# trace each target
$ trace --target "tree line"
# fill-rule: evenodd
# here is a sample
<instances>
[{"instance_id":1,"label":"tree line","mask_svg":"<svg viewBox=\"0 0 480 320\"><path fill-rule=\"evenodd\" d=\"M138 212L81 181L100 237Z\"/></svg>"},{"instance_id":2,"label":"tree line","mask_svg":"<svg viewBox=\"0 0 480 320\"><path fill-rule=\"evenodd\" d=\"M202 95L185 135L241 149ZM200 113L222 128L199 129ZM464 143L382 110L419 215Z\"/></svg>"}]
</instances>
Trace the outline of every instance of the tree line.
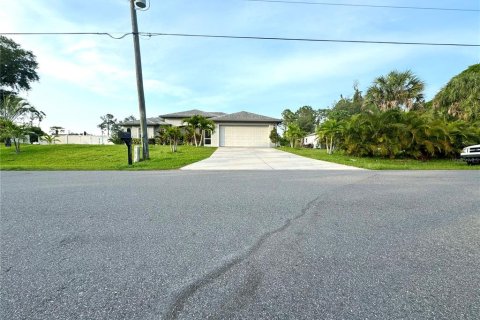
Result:
<instances>
[{"instance_id":1,"label":"tree line","mask_svg":"<svg viewBox=\"0 0 480 320\"><path fill-rule=\"evenodd\" d=\"M352 97L342 97L330 108L316 110L311 107L305 106L294 112L287 109L282 113L284 124L283 144L289 144L293 147L301 145L301 140L307 133L316 133L321 144L331 153L337 150L356 156L376 156L392 158L405 157L421 159L457 157L461 149L468 145L480 143L480 64L475 64L451 79L435 96L431 101L424 101L424 83L411 71L392 71L386 75L375 78L365 95L358 89L358 84L354 84Z\"/></svg>"}]
</instances>

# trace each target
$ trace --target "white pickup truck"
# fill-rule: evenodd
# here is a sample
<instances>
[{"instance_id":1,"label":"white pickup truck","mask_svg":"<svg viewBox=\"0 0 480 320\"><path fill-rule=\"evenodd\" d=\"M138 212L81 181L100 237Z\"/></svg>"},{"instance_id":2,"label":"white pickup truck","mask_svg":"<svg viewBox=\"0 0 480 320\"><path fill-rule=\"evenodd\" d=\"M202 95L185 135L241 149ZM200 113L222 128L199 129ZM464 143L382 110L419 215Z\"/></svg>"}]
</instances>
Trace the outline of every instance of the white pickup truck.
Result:
<instances>
[{"instance_id":1,"label":"white pickup truck","mask_svg":"<svg viewBox=\"0 0 480 320\"><path fill-rule=\"evenodd\" d=\"M460 155L463 160L467 162L467 164L473 165L474 164L480 164L480 144L476 145L469 146L463 149L461 155Z\"/></svg>"}]
</instances>

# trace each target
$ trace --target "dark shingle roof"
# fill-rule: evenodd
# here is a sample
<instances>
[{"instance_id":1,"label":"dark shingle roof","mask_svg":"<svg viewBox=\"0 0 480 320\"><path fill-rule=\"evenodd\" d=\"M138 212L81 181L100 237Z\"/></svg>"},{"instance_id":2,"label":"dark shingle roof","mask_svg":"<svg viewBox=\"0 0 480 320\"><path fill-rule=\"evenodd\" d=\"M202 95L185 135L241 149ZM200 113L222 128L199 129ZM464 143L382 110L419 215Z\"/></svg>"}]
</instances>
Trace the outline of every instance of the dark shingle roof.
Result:
<instances>
[{"instance_id":1,"label":"dark shingle roof","mask_svg":"<svg viewBox=\"0 0 480 320\"><path fill-rule=\"evenodd\" d=\"M207 112L215 116L216 117L226 115L226 113L222 112Z\"/></svg>"},{"instance_id":2,"label":"dark shingle roof","mask_svg":"<svg viewBox=\"0 0 480 320\"><path fill-rule=\"evenodd\" d=\"M169 125L169 124L165 122L159 117L155 117L151 118L147 118L147 125L154 125L152 126L159 125ZM131 121L121 122L120 125L125 126L140 126L140 120L135 120Z\"/></svg>"},{"instance_id":3,"label":"dark shingle roof","mask_svg":"<svg viewBox=\"0 0 480 320\"><path fill-rule=\"evenodd\" d=\"M216 117L220 115L224 115L226 113L218 112L206 112L201 110L196 109L185 111L180 112L161 115L159 116L164 119L167 118L187 118L191 117L195 115L199 115L208 118Z\"/></svg>"},{"instance_id":4,"label":"dark shingle roof","mask_svg":"<svg viewBox=\"0 0 480 320\"><path fill-rule=\"evenodd\" d=\"M221 116L214 118L210 119L216 122L254 122L275 123L280 123L283 121L282 120L261 115L244 111L234 113Z\"/></svg>"}]
</instances>

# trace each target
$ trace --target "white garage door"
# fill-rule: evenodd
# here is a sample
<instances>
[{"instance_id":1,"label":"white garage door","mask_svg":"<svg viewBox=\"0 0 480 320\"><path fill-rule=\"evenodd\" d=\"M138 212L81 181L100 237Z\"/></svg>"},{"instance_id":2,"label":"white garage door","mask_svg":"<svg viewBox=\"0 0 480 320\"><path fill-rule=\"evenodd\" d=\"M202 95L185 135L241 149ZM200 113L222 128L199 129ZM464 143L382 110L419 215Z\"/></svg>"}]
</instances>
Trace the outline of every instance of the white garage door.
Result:
<instances>
[{"instance_id":1,"label":"white garage door","mask_svg":"<svg viewBox=\"0 0 480 320\"><path fill-rule=\"evenodd\" d=\"M269 133L270 134L268 125L262 126L236 126L220 125L220 146L231 147L270 147Z\"/></svg>"}]
</instances>

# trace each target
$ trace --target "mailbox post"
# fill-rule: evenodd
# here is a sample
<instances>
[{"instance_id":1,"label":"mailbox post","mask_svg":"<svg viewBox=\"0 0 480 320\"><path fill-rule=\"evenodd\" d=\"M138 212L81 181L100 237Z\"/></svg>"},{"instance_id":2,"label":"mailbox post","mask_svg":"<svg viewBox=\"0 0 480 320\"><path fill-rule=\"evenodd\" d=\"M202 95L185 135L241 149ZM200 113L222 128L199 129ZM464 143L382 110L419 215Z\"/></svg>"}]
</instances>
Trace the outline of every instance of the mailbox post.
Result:
<instances>
[{"instance_id":1,"label":"mailbox post","mask_svg":"<svg viewBox=\"0 0 480 320\"><path fill-rule=\"evenodd\" d=\"M128 153L128 164L131 165L132 165L132 153L131 148L132 142L131 133L129 132L120 132L120 137L123 142L127 145Z\"/></svg>"}]
</instances>

